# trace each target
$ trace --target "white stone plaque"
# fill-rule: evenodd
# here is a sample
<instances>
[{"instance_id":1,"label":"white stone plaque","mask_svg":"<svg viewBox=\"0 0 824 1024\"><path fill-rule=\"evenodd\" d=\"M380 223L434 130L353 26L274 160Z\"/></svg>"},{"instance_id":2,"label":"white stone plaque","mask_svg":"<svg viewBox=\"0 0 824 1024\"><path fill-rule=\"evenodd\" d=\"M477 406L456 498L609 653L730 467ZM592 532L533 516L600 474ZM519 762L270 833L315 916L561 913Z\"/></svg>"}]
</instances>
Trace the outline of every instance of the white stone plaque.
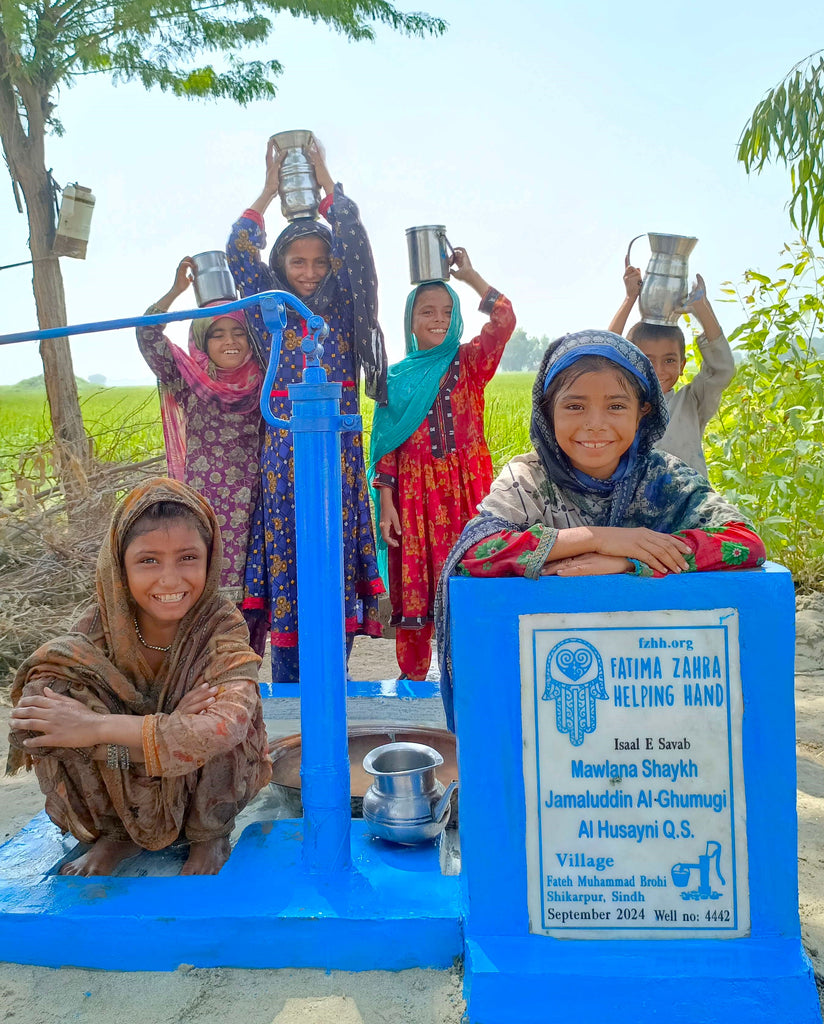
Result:
<instances>
[{"instance_id":1,"label":"white stone plaque","mask_svg":"<svg viewBox=\"0 0 824 1024\"><path fill-rule=\"evenodd\" d=\"M724 609L521 615L520 620L523 738L530 932L562 938L721 938L748 935L750 927L746 837L746 813L741 748L742 695L739 663L737 610Z\"/></svg>"}]
</instances>

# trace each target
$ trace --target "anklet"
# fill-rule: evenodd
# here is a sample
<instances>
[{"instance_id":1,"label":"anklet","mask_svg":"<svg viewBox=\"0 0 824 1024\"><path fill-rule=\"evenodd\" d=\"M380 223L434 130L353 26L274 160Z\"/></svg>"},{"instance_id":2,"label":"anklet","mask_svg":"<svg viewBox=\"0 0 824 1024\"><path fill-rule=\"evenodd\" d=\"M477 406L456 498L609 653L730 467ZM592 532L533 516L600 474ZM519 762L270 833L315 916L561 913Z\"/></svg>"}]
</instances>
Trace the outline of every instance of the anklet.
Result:
<instances>
[{"instance_id":1,"label":"anklet","mask_svg":"<svg viewBox=\"0 0 824 1024\"><path fill-rule=\"evenodd\" d=\"M133 620L137 636L142 645L150 649L162 652L167 652L171 649L172 645L162 646L153 645L146 642L140 630L136 615Z\"/></svg>"}]
</instances>

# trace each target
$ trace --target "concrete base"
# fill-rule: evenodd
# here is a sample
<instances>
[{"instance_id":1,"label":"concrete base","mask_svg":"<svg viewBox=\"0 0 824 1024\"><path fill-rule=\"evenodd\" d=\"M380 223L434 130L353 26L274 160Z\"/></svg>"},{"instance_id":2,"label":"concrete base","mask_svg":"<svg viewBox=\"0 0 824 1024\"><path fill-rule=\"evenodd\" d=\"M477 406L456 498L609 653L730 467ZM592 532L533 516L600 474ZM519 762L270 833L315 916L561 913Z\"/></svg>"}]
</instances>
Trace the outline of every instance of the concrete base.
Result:
<instances>
[{"instance_id":1,"label":"concrete base","mask_svg":"<svg viewBox=\"0 0 824 1024\"><path fill-rule=\"evenodd\" d=\"M622 941L611 942L555 940L539 937L467 939L464 991L470 1024L601 1024L605 1021L629 1021L639 1024L821 1024L821 1017L811 963L796 939L741 940L707 943L691 941Z\"/></svg>"},{"instance_id":2,"label":"concrete base","mask_svg":"<svg viewBox=\"0 0 824 1024\"><path fill-rule=\"evenodd\" d=\"M398 970L413 967L447 968L462 952L459 878L441 875L437 843L401 848L371 837L359 820L352 823L352 870L339 875L309 876L302 867L302 820L255 823L245 829L220 875L209 877L115 877L80 878L53 874L74 843L64 844L58 831L42 813L0 849L0 960L53 967L70 966L132 971L175 970L181 962L200 967L294 968L303 967L351 970Z\"/></svg>"}]
</instances>

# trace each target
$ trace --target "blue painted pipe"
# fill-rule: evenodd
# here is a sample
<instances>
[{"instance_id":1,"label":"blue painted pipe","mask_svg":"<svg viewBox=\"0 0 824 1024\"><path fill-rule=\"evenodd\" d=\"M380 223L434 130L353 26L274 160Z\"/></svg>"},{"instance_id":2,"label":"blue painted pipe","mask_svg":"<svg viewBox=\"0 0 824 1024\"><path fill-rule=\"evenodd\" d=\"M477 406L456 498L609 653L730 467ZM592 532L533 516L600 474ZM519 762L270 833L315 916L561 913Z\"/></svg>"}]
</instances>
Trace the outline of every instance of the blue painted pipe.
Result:
<instances>
[{"instance_id":1,"label":"blue painted pipe","mask_svg":"<svg viewBox=\"0 0 824 1024\"><path fill-rule=\"evenodd\" d=\"M362 429L360 416L340 416L341 384L329 382L320 361L320 340L329 330L322 318L302 310L309 333L301 344L306 360L302 383L288 386L293 418L286 422L272 415L270 400L286 320L284 307L273 300L260 305L263 318L272 337L270 361L261 395L261 414L274 427L294 432L294 485L296 513L301 734L301 784L304 815L303 864L308 873L343 872L351 867L350 835L351 827L350 780L346 710L346 680L341 457L340 433Z\"/></svg>"},{"instance_id":2,"label":"blue painted pipe","mask_svg":"<svg viewBox=\"0 0 824 1024\"><path fill-rule=\"evenodd\" d=\"M275 290L215 305L189 310L139 316L121 319L65 326L28 332L21 332L0 336L0 345L65 337L73 335L96 333L133 327L163 324L171 322L217 316L263 303L265 299L271 299L278 303L286 303L299 311L302 316L309 318L315 316L302 302L290 293Z\"/></svg>"}]
</instances>

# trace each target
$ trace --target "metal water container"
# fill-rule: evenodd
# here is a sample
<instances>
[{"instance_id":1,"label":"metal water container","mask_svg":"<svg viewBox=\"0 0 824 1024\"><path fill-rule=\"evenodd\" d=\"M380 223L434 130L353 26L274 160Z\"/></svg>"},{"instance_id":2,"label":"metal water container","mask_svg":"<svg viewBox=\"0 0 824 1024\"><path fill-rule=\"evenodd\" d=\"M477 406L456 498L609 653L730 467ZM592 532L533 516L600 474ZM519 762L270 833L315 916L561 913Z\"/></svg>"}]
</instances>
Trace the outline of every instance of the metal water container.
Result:
<instances>
[{"instance_id":1,"label":"metal water container","mask_svg":"<svg viewBox=\"0 0 824 1024\"><path fill-rule=\"evenodd\" d=\"M60 207L58 223L52 247L53 255L85 259L95 198L90 189L72 182L64 188Z\"/></svg>"},{"instance_id":2,"label":"metal water container","mask_svg":"<svg viewBox=\"0 0 824 1024\"><path fill-rule=\"evenodd\" d=\"M192 258L194 265L194 279L193 286L198 307L202 307L218 301L230 301L237 298L236 286L224 250L216 250L199 253Z\"/></svg>"},{"instance_id":3,"label":"metal water container","mask_svg":"<svg viewBox=\"0 0 824 1024\"><path fill-rule=\"evenodd\" d=\"M681 314L689 293L689 277L688 258L698 241L697 237L657 233L646 233L652 252L644 277L639 299L639 308L642 321L653 324L672 326L676 325ZM630 263L630 253L634 241L643 236L639 235L629 243L626 262Z\"/></svg>"},{"instance_id":4,"label":"metal water container","mask_svg":"<svg viewBox=\"0 0 824 1024\"><path fill-rule=\"evenodd\" d=\"M411 284L415 285L429 281L448 281L450 277L450 262L454 251L446 236L445 225L423 225L406 229Z\"/></svg>"},{"instance_id":5,"label":"metal water container","mask_svg":"<svg viewBox=\"0 0 824 1024\"><path fill-rule=\"evenodd\" d=\"M312 131L302 130L293 130L278 133L272 136L277 154L286 153L280 169L280 187L281 209L284 217L290 221L300 218L316 218L320 199L320 191L315 175L314 168L306 153L307 148L313 141Z\"/></svg>"},{"instance_id":6,"label":"metal water container","mask_svg":"<svg viewBox=\"0 0 824 1024\"><path fill-rule=\"evenodd\" d=\"M459 783L452 781L446 789L436 777L436 768L443 764L443 758L437 750L427 745L414 742L397 741L374 748L363 758L363 769L375 778L363 799L363 817L369 830L380 838L403 845L412 845L435 838L447 825L451 812L450 798Z\"/></svg>"}]
</instances>

